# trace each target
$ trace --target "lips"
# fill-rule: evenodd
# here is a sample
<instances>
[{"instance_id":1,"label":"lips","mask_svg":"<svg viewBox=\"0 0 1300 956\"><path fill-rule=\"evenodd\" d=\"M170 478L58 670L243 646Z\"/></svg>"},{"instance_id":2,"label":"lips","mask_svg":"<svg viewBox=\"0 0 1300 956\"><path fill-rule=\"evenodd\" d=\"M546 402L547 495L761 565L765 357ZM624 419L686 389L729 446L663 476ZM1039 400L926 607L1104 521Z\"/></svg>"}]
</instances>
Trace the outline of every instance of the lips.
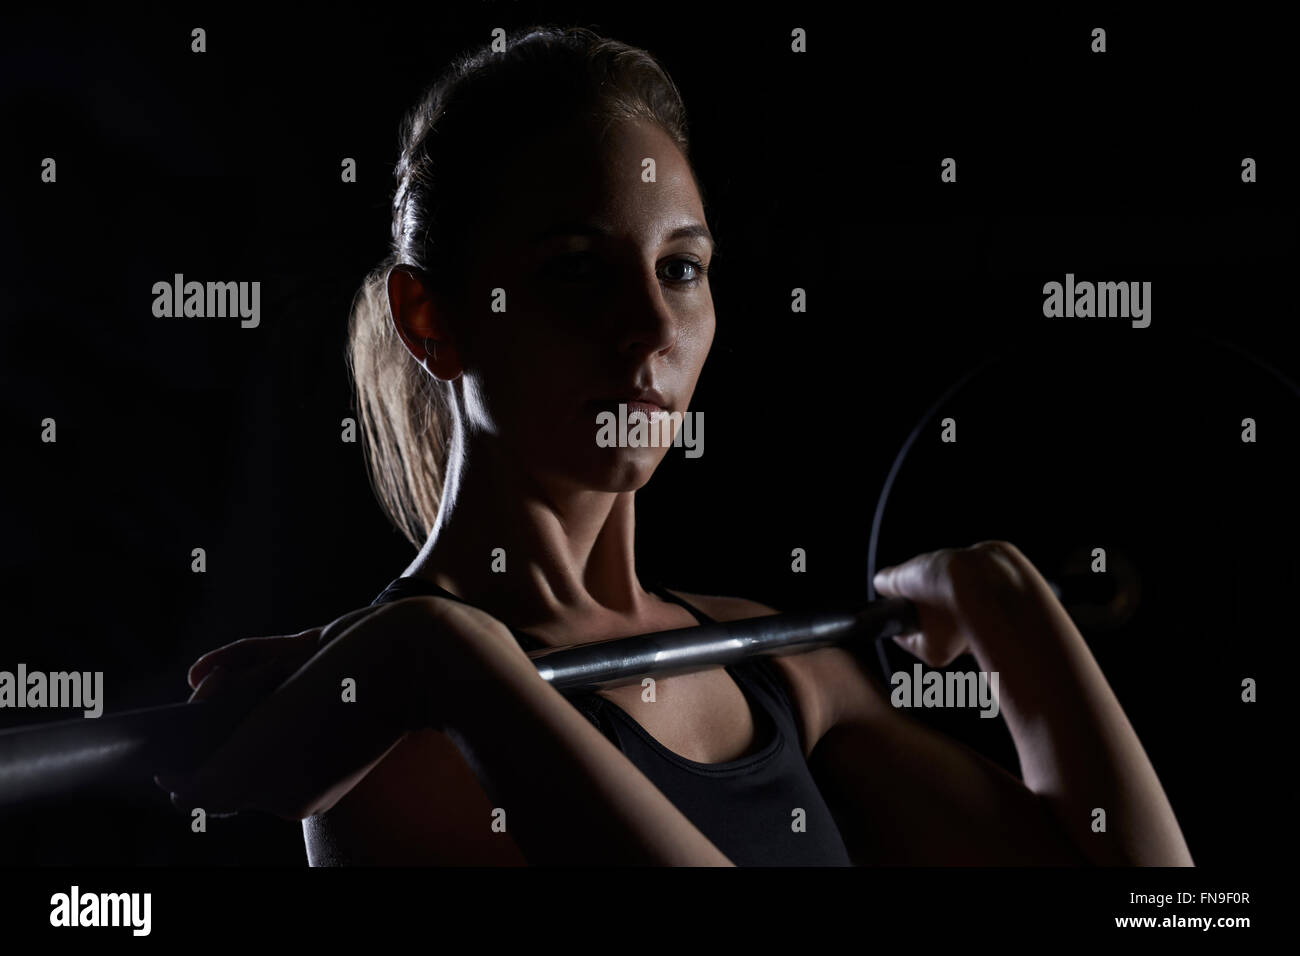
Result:
<instances>
[{"instance_id":1,"label":"lips","mask_svg":"<svg viewBox=\"0 0 1300 956\"><path fill-rule=\"evenodd\" d=\"M670 402L657 389L651 388L628 389L623 393L591 400L588 404L603 408L615 408L621 404L627 405L629 411L639 411L650 412L667 411L670 407Z\"/></svg>"}]
</instances>

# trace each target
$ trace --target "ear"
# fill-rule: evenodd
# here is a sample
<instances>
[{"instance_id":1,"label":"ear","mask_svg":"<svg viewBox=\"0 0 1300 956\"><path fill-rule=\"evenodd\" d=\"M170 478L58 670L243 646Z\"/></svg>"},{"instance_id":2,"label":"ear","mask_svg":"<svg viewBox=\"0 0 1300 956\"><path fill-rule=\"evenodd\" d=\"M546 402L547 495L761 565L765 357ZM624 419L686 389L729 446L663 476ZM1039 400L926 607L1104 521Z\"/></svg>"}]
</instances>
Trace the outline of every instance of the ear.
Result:
<instances>
[{"instance_id":1,"label":"ear","mask_svg":"<svg viewBox=\"0 0 1300 956\"><path fill-rule=\"evenodd\" d=\"M463 372L459 355L451 335L446 306L429 289L426 279L414 266L399 264L390 269L387 278L387 293L391 318L395 329L407 349L430 373L440 380L451 381Z\"/></svg>"}]
</instances>

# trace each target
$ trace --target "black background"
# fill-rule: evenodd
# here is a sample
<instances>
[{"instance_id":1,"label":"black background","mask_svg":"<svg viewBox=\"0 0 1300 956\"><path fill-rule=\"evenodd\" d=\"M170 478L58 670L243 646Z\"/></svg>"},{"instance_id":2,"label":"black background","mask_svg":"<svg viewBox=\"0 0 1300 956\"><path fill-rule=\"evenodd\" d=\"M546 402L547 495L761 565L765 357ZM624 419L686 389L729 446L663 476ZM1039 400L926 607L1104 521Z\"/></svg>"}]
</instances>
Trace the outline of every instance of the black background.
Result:
<instances>
[{"instance_id":1,"label":"black background","mask_svg":"<svg viewBox=\"0 0 1300 956\"><path fill-rule=\"evenodd\" d=\"M1264 678L1294 634L1295 402L1270 371L1228 376L1267 398L1203 404L1184 422L1126 414L1081 400L1080 387L1108 397L1137 380L1167 400L1207 394L1181 358L1188 337L1213 334L1294 379L1296 218L1286 127L1294 124L1284 31L1259 19L1142 23L1117 14L927 14L908 20L832 6L663 8L469 2L412 12L350 7L279 16L204 6L81 20L12 18L3 32L4 218L0 369L3 379L3 668L104 670L108 712L184 699L186 666L203 651L244 636L298 632L370 602L413 556L371 497L359 445L340 442L341 419L354 414L344 358L347 307L366 270L386 254L399 119L454 53L486 41L493 26L586 25L658 55L683 92L718 254L712 279L719 333L692 408L708 411L703 458L672 454L639 500L640 560L682 590L747 596L789 611L865 599L871 518L892 461L918 418L980 358L1028 347L1045 382L1022 388L971 436L1004 435L1035 408L1101 424L1087 439L1057 433L1052 448L1078 452L1031 479L973 440L959 469L932 443L908 467L910 504L882 530L882 560L998 536L1015 541L1040 566L1064 547L1048 521L1001 522L963 482L1014 473L1024 516L1076 513L1080 462L1098 501L1124 500L1127 529L1153 563L1138 646L1131 630L1089 639L1163 779L1197 863L1249 864L1270 856L1277 684L1252 708L1238 702L1241 677ZM298 825L256 816L212 822L201 836L148 784L114 799L79 800L0 818L0 859L13 863L305 863ZM1042 315L1042 284L1070 273L1089 280L1153 282L1153 326L1142 331L1115 320L1050 324ZM236 319L155 319L151 286L180 272L189 280L262 281L261 327L243 330ZM1236 441L1245 414L1262 420L1259 447ZM809 54L789 52L791 27L808 29ZM51 717L17 710L0 715L0 727ZM1090 54L1090 30L1107 27L1109 52ZM808 313L789 312L792 287L808 289ZM1240 182L1241 157L1257 159L1259 183ZM958 159L958 183L938 181L944 156ZM58 160L58 185L40 183L40 161ZM359 182L340 182L341 158L357 159ZM192 27L206 28L208 53L190 53ZM793 547L808 550L808 573L790 573ZM44 417L58 420L57 444L39 441ZM207 549L207 573L190 572L192 548ZM1047 440L1025 425L1023 450ZM1157 506L1174 520L1140 523ZM1140 466L1127 451L1156 449Z\"/></svg>"}]
</instances>

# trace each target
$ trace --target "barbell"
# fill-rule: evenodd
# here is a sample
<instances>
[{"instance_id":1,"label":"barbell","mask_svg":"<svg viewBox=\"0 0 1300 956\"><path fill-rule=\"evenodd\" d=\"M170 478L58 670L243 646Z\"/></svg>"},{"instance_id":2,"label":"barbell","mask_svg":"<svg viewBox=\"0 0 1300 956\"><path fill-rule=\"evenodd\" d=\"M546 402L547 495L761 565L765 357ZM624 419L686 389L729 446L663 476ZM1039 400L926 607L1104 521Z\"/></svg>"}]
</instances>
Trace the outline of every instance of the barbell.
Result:
<instances>
[{"instance_id":1,"label":"barbell","mask_svg":"<svg viewBox=\"0 0 1300 956\"><path fill-rule=\"evenodd\" d=\"M657 678L726 666L754 657L798 654L829 646L867 645L918 629L915 605L901 598L876 599L861 610L781 614L706 624L565 647L539 649L528 653L542 679L565 695L583 693L636 683L647 677ZM191 770L230 736L256 700L219 698L144 708L90 720L81 718L0 731L0 807L26 804L129 776L142 777L161 767Z\"/></svg>"},{"instance_id":2,"label":"barbell","mask_svg":"<svg viewBox=\"0 0 1300 956\"><path fill-rule=\"evenodd\" d=\"M0 732L0 806L23 804L90 787L128 775L141 777L161 767L192 769L225 740L249 711L254 700L221 698L152 707L95 719L73 719ZM660 677L728 665L754 656L797 653L854 640L883 639L916 627L912 603L899 599L876 600L859 612L785 614L701 625L560 648L547 648L529 652L541 678L563 693L572 694L634 683L648 676Z\"/></svg>"},{"instance_id":3,"label":"barbell","mask_svg":"<svg viewBox=\"0 0 1300 956\"><path fill-rule=\"evenodd\" d=\"M1172 559L1171 541L1142 541L1134 532L1133 506L1151 516L1156 504L1142 495L1170 496L1170 489L1153 487L1160 463L1169 464L1172 448L1209 448L1209 461L1248 463L1254 450L1238 436L1239 419L1249 418L1268 434L1268 450L1255 455L1273 468L1293 466L1294 444L1278 458L1277 443L1296 440L1298 388L1271 367L1221 344L1182 338L1176 366L1202 387L1193 394L1169 389L1169 374L1143 382L1131 377L1152 354L1134 346L1112 355L1093 375L1076 360L1068 370L1036 354L1010 353L982 364L945 391L908 435L890 469L874 514L867 557L868 583L878 568L951 543L1000 538L1018 543L1045 575L1086 638L1121 630L1135 618L1147 579L1166 581L1159 573ZM875 649L886 681L901 650L889 638L917 629L916 609L905 599L876 599L869 582L869 603L856 610L780 614L530 652L541 678L563 693L584 692L726 665L757 656L801 653L830 645ZM128 778L146 780L159 768L192 769L228 738L255 702L226 698L150 707L95 719L76 719L0 731L0 808L91 790ZM1203 614L1215 606L1205 586L1182 572L1193 592L1181 596L1189 608ZM1117 467L1136 500L1107 494L1106 467ZM1101 433L1107 454L1089 459ZM1206 491L1203 467L1190 491ZM1174 463L1190 466L1201 461L1194 455ZM1276 487L1295 487L1294 472ZM1121 392L1124 362L1130 378ZM1161 359L1171 361L1168 338ZM1221 471L1209 479L1225 487ZM1096 573L1099 552L1106 571ZM1221 539L1211 547L1233 547Z\"/></svg>"}]
</instances>

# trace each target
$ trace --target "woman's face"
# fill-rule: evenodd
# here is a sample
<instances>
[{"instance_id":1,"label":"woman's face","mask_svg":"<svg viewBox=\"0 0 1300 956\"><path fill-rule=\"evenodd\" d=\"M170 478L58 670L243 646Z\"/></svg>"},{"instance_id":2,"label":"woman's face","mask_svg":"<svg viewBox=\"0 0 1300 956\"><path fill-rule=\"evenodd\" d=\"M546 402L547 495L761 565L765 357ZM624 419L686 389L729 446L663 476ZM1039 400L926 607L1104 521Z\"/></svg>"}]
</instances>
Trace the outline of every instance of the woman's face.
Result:
<instances>
[{"instance_id":1,"label":"woman's face","mask_svg":"<svg viewBox=\"0 0 1300 956\"><path fill-rule=\"evenodd\" d=\"M706 274L713 251L698 190L687 162L667 134L651 123L621 120L602 138L597 128L581 122L546 133L507 162L494 203L470 241L466 305L452 326L464 372L466 427L493 441L530 473L591 490L626 491L643 486L667 451L665 447L599 447L597 415L652 389L660 393L665 411L686 412L715 332L715 316ZM654 182L643 181L643 159L654 159ZM492 311L496 289L504 290L504 311Z\"/></svg>"}]
</instances>

